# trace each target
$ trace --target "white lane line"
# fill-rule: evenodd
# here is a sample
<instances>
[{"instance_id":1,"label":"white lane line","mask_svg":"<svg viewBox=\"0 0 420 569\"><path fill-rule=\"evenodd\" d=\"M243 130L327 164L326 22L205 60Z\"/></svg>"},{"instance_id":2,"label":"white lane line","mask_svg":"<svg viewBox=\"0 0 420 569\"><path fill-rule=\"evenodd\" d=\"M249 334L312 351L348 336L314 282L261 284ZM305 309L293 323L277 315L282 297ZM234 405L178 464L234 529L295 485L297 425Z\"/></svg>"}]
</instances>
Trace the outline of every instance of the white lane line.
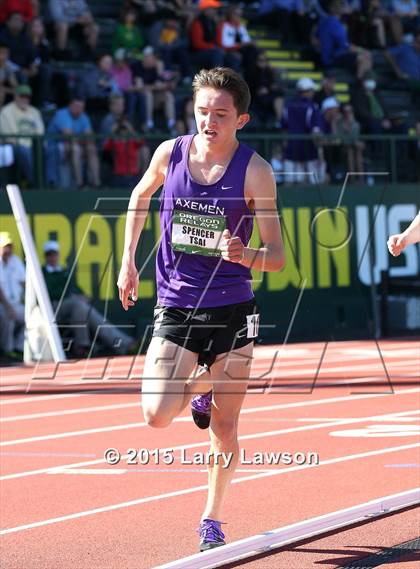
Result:
<instances>
[{"instance_id":1,"label":"white lane line","mask_svg":"<svg viewBox=\"0 0 420 569\"><path fill-rule=\"evenodd\" d=\"M85 469L79 468L81 469L65 469L58 471L49 473L52 474L65 474L88 475L118 475L126 473L128 469L109 468L105 468L99 469L101 468L91 469Z\"/></svg>"},{"instance_id":2,"label":"white lane line","mask_svg":"<svg viewBox=\"0 0 420 569\"><path fill-rule=\"evenodd\" d=\"M59 439L77 436L81 436L105 432L110 432L120 430L124 430L132 428L139 428L148 426L146 422L136 422L134 423L123 424L106 427L102 427L75 431L65 432L54 434L4 441L0 443L0 447L3 447L42 441ZM389 394L364 394L338 398L327 399L326 402L333 402L335 400L349 400L369 398L368 397L390 395ZM305 406L318 403L316 401L312 402L303 402L281 405L270 406L270 409L278 409ZM267 407L255 407L242 410L241 414L267 411ZM178 417L172 422L188 422L193 420L189 417ZM420 388L413 388L415 389L403 390L394 394L420 392ZM323 402L326 400L318 400Z\"/></svg>"},{"instance_id":3,"label":"white lane line","mask_svg":"<svg viewBox=\"0 0 420 569\"><path fill-rule=\"evenodd\" d=\"M415 417L401 417L401 413L398 412L393 415L388 416L386 419L387 422L412 422L419 421L419 418ZM321 418L320 416L315 418L299 418L295 420L298 422L324 422L326 421L339 422L343 420L343 417L330 418L326 417ZM377 419L370 419L370 421L377 421ZM416 413L420 415L420 409ZM351 419L349 416L347 419Z\"/></svg>"},{"instance_id":4,"label":"white lane line","mask_svg":"<svg viewBox=\"0 0 420 569\"><path fill-rule=\"evenodd\" d=\"M374 371L377 375L378 371L383 372L382 380L387 380L384 369L379 363L374 365L349 366L333 367L322 366L319 371L317 382L321 382L325 379L330 379L328 374L343 373L352 373L359 371L365 373L369 371ZM315 374L315 368L292 369L280 369L275 367L267 369L267 376L272 374L279 378L299 377L304 374ZM419 363L401 365L397 364L391 365L386 364L386 370L391 371L390 376L390 381L392 381L392 370L395 368L399 369L410 370L413 368L418 370ZM259 377L256 375L252 375L253 368L252 367L251 376L251 380ZM348 381L344 378L338 378L339 381ZM311 377L307 377L306 379L311 379ZM379 366L381 370L377 370ZM262 371L259 368L258 371Z\"/></svg>"},{"instance_id":5,"label":"white lane line","mask_svg":"<svg viewBox=\"0 0 420 569\"><path fill-rule=\"evenodd\" d=\"M16 445L36 442L48 440L53 440L71 437L88 435L92 434L101 433L138 428L147 426L147 422L135 422L133 423L129 423L106 427L95 428L76 431L65 432L51 435L47 435L4 441L0 443L0 447L12 446ZM178 418L173 422L190 421L191 417L183 417L182 418Z\"/></svg>"},{"instance_id":6,"label":"white lane line","mask_svg":"<svg viewBox=\"0 0 420 569\"><path fill-rule=\"evenodd\" d=\"M29 414L6 417L0 419L0 423L28 420L58 416L91 412L107 411L112 410L136 407L141 407L141 403L140 401L136 403L131 403L108 405L100 406L84 407L64 410Z\"/></svg>"},{"instance_id":7,"label":"white lane line","mask_svg":"<svg viewBox=\"0 0 420 569\"><path fill-rule=\"evenodd\" d=\"M93 453L83 453L61 452L43 452L45 451L37 452L13 451L4 451L0 453L0 457L12 456L15 457L80 457L93 458L98 456Z\"/></svg>"},{"instance_id":8,"label":"white lane line","mask_svg":"<svg viewBox=\"0 0 420 569\"><path fill-rule=\"evenodd\" d=\"M99 469L94 468L90 469L59 469L46 473L52 475L75 474L83 475L86 474L94 474L98 475L105 474L124 474L157 472L166 474L192 472L202 474L200 473L208 474L208 470L196 467L192 468L185 467L181 468L157 468L146 468L148 467L137 468L115 469L113 467L108 469ZM271 472L275 470L280 471L280 469L272 468L237 468L234 473L265 472Z\"/></svg>"},{"instance_id":9,"label":"white lane line","mask_svg":"<svg viewBox=\"0 0 420 569\"><path fill-rule=\"evenodd\" d=\"M101 513L138 505L151 502L193 493L209 489L207 484L190 488L128 501L74 513L58 517L4 529L0 531L0 535L4 535L38 527L42 527L48 525ZM374 456L407 450L414 448L420 447L420 443L415 443L393 447L389 447L382 449L338 457L321 461L317 464L290 467L284 470L271 472L266 472L234 479L232 483L240 483L267 477L313 468Z\"/></svg>"},{"instance_id":10,"label":"white lane line","mask_svg":"<svg viewBox=\"0 0 420 569\"><path fill-rule=\"evenodd\" d=\"M74 397L79 397L86 394L90 394L90 392L69 393L49 395L29 396L22 392L22 395L16 398L10 399L8 398L0 400L0 404L1 406L5 405L27 403L34 403L34 402L59 399ZM98 393L95 390L94 394Z\"/></svg>"},{"instance_id":11,"label":"white lane line","mask_svg":"<svg viewBox=\"0 0 420 569\"><path fill-rule=\"evenodd\" d=\"M319 429L332 427L333 428L342 425L362 423L373 417L362 417L356 419L344 420L340 423L327 422L323 424L307 425L300 427L295 427L279 430L242 435L238 437L238 441L249 440L265 437ZM35 475L49 473L58 469L65 469L89 466L99 464L103 464L106 462L104 458L100 459L50 467L29 471L4 475L0 477L0 481L5 481ZM209 440L199 443L184 444L160 449L160 453L167 451L173 452L178 450L204 447L209 445ZM377 419L382 420L388 416L388 414L375 416ZM417 413L417 411L408 411L400 414L408 415ZM121 461L127 459L128 455L126 454L121 456ZM179 418L183 420L188 418Z\"/></svg>"}]
</instances>

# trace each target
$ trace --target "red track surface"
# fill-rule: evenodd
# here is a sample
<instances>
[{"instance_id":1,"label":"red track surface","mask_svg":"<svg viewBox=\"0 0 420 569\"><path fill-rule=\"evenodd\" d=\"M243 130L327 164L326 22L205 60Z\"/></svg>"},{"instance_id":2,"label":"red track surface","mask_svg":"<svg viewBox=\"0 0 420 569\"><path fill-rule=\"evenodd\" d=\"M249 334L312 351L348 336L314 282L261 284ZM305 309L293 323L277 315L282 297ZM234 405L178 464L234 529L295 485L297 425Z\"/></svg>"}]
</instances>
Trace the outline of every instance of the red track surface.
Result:
<instances>
[{"instance_id":1,"label":"red track surface","mask_svg":"<svg viewBox=\"0 0 420 569\"><path fill-rule=\"evenodd\" d=\"M9 569L146 569L196 552L197 542L195 531L205 500L206 473L201 466L185 464L196 453L208 451L208 434L193 427L187 412L167 429L155 430L145 426L138 391L143 359L117 358L107 363L103 360L65 364L53 372L52 367L2 369L1 515L2 537L2 567ZM249 461L255 452L318 452L320 465L240 465L226 503L224 530L231 541L416 487L419 482L420 444L418 434L420 388L418 380L420 365L418 341L381 341L378 348L374 342L346 342L330 344L295 344L284 349L273 346L256 349L252 370L253 382L245 402L240 425L240 443ZM250 562L246 567L343 567L355 559L416 537L419 519L418 510L412 510L344 531ZM128 465L125 458L116 466L108 466L102 458L105 448L117 447L123 455L128 448L175 448L173 465L156 464L153 456L149 465ZM59 466L67 468L56 473L52 469ZM403 566L411 569L409 560Z\"/></svg>"}]
</instances>

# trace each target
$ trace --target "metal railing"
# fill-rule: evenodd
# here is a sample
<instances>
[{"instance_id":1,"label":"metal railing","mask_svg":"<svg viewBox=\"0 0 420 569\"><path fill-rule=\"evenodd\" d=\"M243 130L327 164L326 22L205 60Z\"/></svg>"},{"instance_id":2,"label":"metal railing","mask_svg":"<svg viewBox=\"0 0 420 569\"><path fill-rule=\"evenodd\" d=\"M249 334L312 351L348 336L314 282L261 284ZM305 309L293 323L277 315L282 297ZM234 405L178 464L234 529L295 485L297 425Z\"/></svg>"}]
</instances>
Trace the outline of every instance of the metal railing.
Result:
<instances>
[{"instance_id":1,"label":"metal railing","mask_svg":"<svg viewBox=\"0 0 420 569\"><path fill-rule=\"evenodd\" d=\"M284 149L289 141L300 141L313 144L319 148L334 148L343 150L342 164L345 173L345 161L344 152L346 147L354 145L356 141L364 143L363 155L365 172L374 171L382 176L381 181L391 183L415 183L420 181L420 136L396 134L390 135L361 135L357 138L340 138L335 135L291 135L284 133L240 133L240 140L251 146L270 162L274 149ZM47 133L43 135L16 135L0 134L0 184L17 183L23 188L27 187L16 154L14 164L8 167L3 166L2 151L5 145L20 146L30 139L31 157L33 168L33 182L30 186L36 189L61 189L59 184L51 186L46 178L47 162L51 157L50 153L61 144L94 141L99 154L101 170L109 176L112 172L112 167L104 161L102 145L105 139L120 140L124 137L105 137L96 133L82 136L67 136ZM170 137L167 133L139 134L139 138L144 139L152 151L164 140ZM107 178L103 177L102 187L107 187ZM126 136L125 140L133 139L133 136ZM123 184L121 188L128 189Z\"/></svg>"}]
</instances>

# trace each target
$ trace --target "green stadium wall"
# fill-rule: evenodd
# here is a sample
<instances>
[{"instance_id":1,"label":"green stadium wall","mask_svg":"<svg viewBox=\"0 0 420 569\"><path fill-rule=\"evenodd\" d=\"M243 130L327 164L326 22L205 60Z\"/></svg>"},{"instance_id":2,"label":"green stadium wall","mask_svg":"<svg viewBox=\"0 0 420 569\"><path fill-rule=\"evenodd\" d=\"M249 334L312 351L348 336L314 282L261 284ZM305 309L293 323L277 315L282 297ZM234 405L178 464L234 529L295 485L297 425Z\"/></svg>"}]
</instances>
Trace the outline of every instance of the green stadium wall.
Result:
<instances>
[{"instance_id":1,"label":"green stadium wall","mask_svg":"<svg viewBox=\"0 0 420 569\"><path fill-rule=\"evenodd\" d=\"M253 284L262 315L261 341L266 343L288 341L343 339L374 336L373 298L379 293L380 271L390 268L390 276L406 276L418 274L420 266L418 245L410 247L396 260L389 256L386 246L388 234L404 230L419 209L419 188L412 186L376 185L372 187L352 186L340 188L332 187L279 188L278 204L282 222L287 262L283 271L275 273L253 273ZM125 213L128 203L129 192L98 192L90 191L56 192L26 191L23 195L41 263L43 259L42 246L45 240L55 237L61 244L61 262L74 267L74 279L100 310L105 311L109 318L119 325L130 326L132 334L141 334L151 322L156 296L154 277L154 253L159 237L159 199L153 200L150 213L138 248L137 265L141 272L138 304L126 313L119 304L116 285L124 238ZM23 255L18 233L5 190L0 193L0 228L15 235L16 254ZM253 231L252 246L259 246L258 231Z\"/></svg>"}]
</instances>

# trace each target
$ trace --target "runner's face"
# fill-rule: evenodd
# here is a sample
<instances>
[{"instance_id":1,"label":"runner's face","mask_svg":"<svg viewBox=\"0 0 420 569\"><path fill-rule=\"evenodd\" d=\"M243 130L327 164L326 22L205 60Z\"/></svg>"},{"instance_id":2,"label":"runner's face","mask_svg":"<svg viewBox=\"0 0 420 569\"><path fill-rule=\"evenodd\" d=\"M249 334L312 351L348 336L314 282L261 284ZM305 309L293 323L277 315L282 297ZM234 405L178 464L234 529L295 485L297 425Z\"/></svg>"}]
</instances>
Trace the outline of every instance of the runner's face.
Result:
<instances>
[{"instance_id":1,"label":"runner's face","mask_svg":"<svg viewBox=\"0 0 420 569\"><path fill-rule=\"evenodd\" d=\"M249 114L238 115L233 99L231 94L223 90L206 87L201 89L196 93L194 107L195 118L199 135L205 140L207 144L216 144L234 138L237 130L242 128L249 121Z\"/></svg>"}]
</instances>

